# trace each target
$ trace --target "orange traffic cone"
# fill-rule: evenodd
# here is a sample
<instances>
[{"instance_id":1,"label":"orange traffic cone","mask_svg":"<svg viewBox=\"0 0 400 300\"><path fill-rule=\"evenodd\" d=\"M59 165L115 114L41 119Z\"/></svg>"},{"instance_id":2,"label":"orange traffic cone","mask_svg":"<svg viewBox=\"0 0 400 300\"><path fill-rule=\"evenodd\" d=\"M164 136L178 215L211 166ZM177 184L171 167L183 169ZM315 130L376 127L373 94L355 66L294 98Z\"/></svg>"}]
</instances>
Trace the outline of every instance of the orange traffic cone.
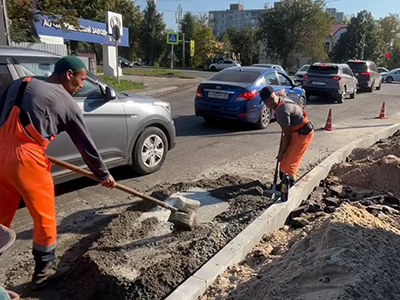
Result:
<instances>
[{"instance_id":1,"label":"orange traffic cone","mask_svg":"<svg viewBox=\"0 0 400 300\"><path fill-rule=\"evenodd\" d=\"M324 128L323 129L327 131L332 131L334 130L332 124L332 111L330 108L326 124Z\"/></svg>"},{"instance_id":2,"label":"orange traffic cone","mask_svg":"<svg viewBox=\"0 0 400 300\"><path fill-rule=\"evenodd\" d=\"M388 119L385 112L386 110L386 105L384 101L382 107L379 117L376 118L380 119Z\"/></svg>"}]
</instances>

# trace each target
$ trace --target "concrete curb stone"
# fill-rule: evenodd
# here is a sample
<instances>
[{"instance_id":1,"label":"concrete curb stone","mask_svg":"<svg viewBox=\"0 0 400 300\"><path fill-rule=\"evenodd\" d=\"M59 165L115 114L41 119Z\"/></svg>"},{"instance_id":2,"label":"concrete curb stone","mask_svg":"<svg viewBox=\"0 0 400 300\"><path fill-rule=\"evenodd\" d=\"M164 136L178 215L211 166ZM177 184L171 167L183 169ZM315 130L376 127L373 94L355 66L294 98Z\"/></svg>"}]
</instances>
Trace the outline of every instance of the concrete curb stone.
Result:
<instances>
[{"instance_id":1,"label":"concrete curb stone","mask_svg":"<svg viewBox=\"0 0 400 300\"><path fill-rule=\"evenodd\" d=\"M290 191L289 200L284 203L279 201L271 206L260 216L247 227L205 264L193 275L184 282L165 299L168 300L197 300L220 274L224 272L228 267L241 261L261 239L264 235L275 231L284 226L286 220L290 213L301 205L302 201L306 199L311 193L328 175L333 165L344 161L351 153L356 148L366 148L372 145L381 139L389 137L400 129L400 124L395 124L373 134L367 137L356 140L336 151L318 165L300 180Z\"/></svg>"}]
</instances>

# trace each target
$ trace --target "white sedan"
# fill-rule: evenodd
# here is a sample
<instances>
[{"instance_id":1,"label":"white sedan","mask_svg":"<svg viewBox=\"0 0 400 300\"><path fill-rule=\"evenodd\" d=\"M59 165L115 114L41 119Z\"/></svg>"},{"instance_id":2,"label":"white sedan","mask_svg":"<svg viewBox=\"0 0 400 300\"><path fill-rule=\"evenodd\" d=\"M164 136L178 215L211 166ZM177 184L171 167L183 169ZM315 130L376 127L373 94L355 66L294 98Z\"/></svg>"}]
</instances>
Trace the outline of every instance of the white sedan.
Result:
<instances>
[{"instance_id":1,"label":"white sedan","mask_svg":"<svg viewBox=\"0 0 400 300\"><path fill-rule=\"evenodd\" d=\"M394 81L400 81L400 68L396 68L387 73L382 73L383 81L388 83L392 83Z\"/></svg>"},{"instance_id":2,"label":"white sedan","mask_svg":"<svg viewBox=\"0 0 400 300\"><path fill-rule=\"evenodd\" d=\"M231 60L223 60L216 63L210 65L209 69L212 71L218 71L231 67L241 66L238 62Z\"/></svg>"}]
</instances>

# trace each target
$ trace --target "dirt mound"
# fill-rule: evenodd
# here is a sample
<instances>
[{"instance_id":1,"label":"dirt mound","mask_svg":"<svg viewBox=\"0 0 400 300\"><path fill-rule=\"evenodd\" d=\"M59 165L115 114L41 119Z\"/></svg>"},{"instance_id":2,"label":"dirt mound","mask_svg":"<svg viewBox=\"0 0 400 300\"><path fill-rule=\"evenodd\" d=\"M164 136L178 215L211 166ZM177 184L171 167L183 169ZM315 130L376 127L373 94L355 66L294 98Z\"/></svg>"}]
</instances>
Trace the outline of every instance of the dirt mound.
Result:
<instances>
[{"instance_id":1,"label":"dirt mound","mask_svg":"<svg viewBox=\"0 0 400 300\"><path fill-rule=\"evenodd\" d=\"M169 222L159 222L156 218L142 219L141 214L135 207L127 211L113 220L106 229L101 232L100 237L92 246L79 262L77 268L64 283L65 289L68 293L68 299L150 299L162 299L166 296L214 255L271 204L270 199L263 196L263 186L260 182L238 177L224 176L216 180L203 180L195 182L181 183L170 186L159 186L153 195L163 199L175 192L197 187L209 189L213 196L229 202L228 210L219 215L214 221L191 232L175 230Z\"/></svg>"},{"instance_id":2,"label":"dirt mound","mask_svg":"<svg viewBox=\"0 0 400 300\"><path fill-rule=\"evenodd\" d=\"M215 284L202 299L233 299L237 300L250 299L254 300L261 299L275 300L290 299L325 300L348 299L362 300L369 299L400 299L400 288L397 283L400 279L400 259L398 255L400 248L400 230L389 223L378 218L369 213L361 206L345 204L324 222L316 222L312 227L287 234L292 240L285 244L290 250L286 252L272 247L267 239L250 255L244 263L231 269L220 278L219 282L225 282L226 289L221 289ZM247 269L248 276L234 285L229 282L235 275L235 268ZM264 258L262 263L257 265L251 262L261 254ZM270 259L272 254L282 256L274 260Z\"/></svg>"},{"instance_id":3,"label":"dirt mound","mask_svg":"<svg viewBox=\"0 0 400 300\"><path fill-rule=\"evenodd\" d=\"M373 189L380 191L390 192L396 196L400 197L400 137L396 135L391 138L380 142L366 149L357 149L353 151L349 162L334 166L331 173L339 183L355 187Z\"/></svg>"}]
</instances>

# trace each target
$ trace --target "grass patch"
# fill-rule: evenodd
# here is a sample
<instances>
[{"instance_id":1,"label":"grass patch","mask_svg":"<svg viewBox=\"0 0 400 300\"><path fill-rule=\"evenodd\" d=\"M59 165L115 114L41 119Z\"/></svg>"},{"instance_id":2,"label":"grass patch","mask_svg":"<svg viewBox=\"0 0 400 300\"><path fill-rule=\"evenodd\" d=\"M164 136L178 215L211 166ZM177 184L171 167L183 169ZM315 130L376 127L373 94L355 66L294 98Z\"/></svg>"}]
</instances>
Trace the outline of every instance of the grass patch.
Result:
<instances>
[{"instance_id":1,"label":"grass patch","mask_svg":"<svg viewBox=\"0 0 400 300\"><path fill-rule=\"evenodd\" d=\"M196 77L184 73L180 71L172 71L165 69L155 69L157 70L149 69L139 69L131 68L129 69L123 69L123 74L126 75L140 76L159 77L179 78L188 79L192 79Z\"/></svg>"},{"instance_id":2,"label":"grass patch","mask_svg":"<svg viewBox=\"0 0 400 300\"><path fill-rule=\"evenodd\" d=\"M132 82L134 81L120 79L120 85L117 84L117 78L107 76L99 75L101 76L97 76L108 85L119 91L124 91L138 89L144 89L145 87L144 83L142 82Z\"/></svg>"}]
</instances>

